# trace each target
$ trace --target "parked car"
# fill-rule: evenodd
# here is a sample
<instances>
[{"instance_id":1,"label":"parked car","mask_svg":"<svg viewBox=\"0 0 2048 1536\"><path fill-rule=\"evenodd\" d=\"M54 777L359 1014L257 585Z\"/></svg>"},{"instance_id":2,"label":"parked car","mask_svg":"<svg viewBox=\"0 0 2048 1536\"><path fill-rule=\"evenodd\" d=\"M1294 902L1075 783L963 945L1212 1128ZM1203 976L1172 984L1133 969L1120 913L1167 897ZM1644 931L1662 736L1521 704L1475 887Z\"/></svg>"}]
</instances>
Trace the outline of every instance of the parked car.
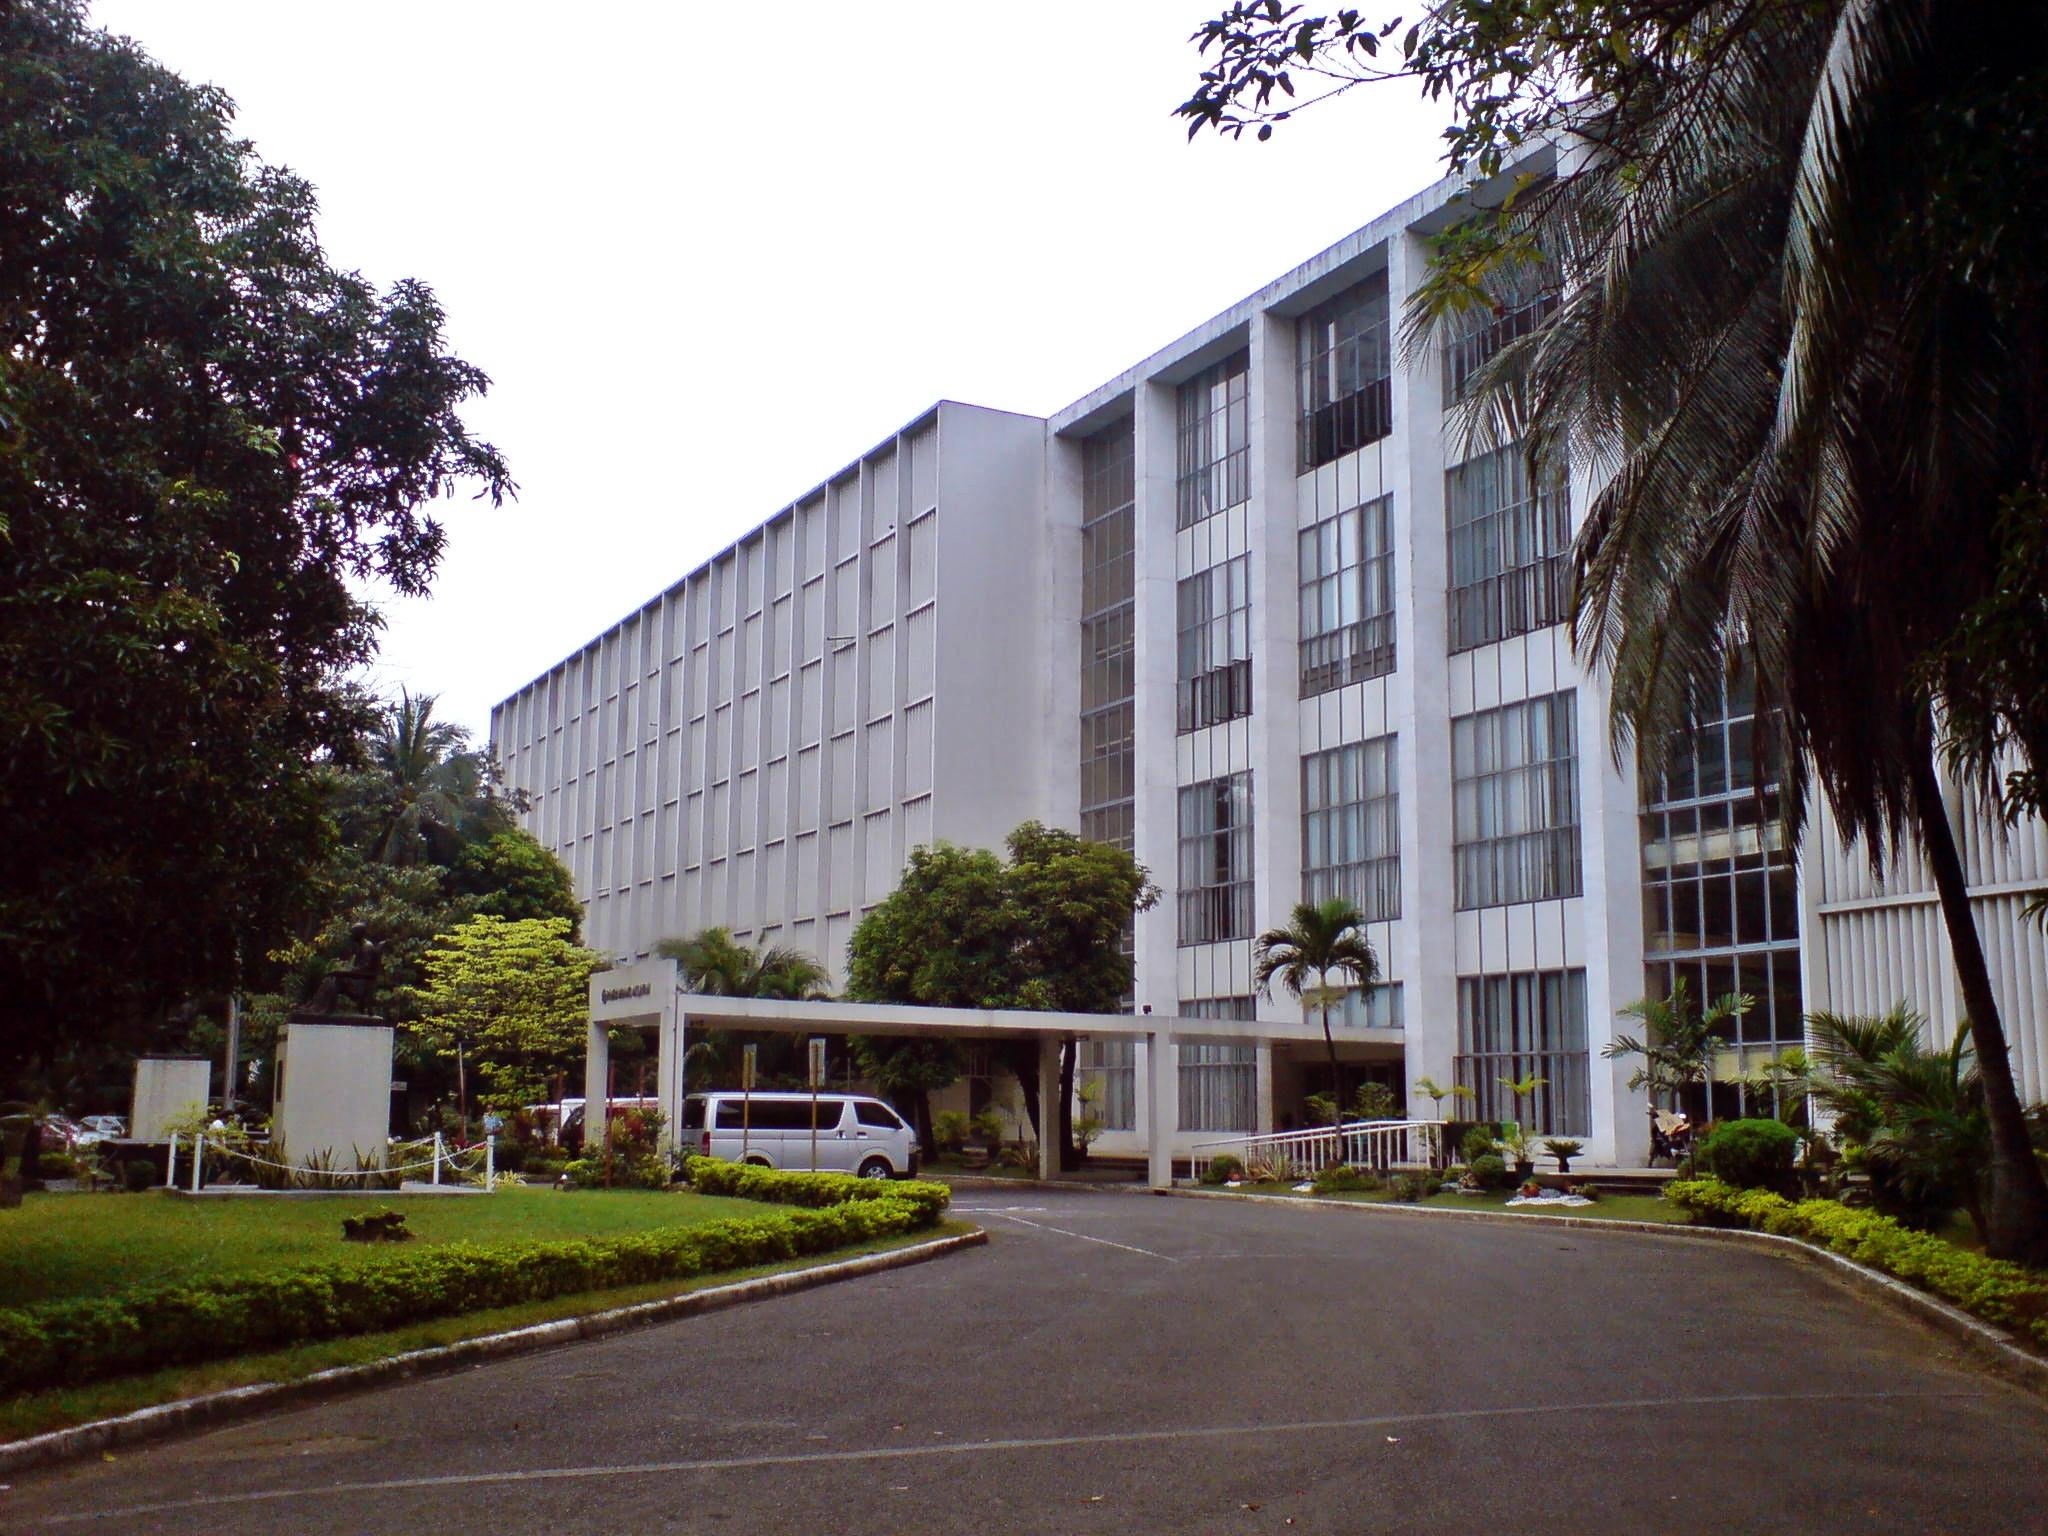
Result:
<instances>
[{"instance_id":1,"label":"parked car","mask_svg":"<svg viewBox=\"0 0 2048 1536\"><path fill-rule=\"evenodd\" d=\"M677 1139L687 1151L774 1168L847 1172L870 1178L911 1177L917 1172L920 1150L913 1131L893 1108L877 1098L841 1093L760 1093L719 1092L687 1096Z\"/></svg>"}]
</instances>

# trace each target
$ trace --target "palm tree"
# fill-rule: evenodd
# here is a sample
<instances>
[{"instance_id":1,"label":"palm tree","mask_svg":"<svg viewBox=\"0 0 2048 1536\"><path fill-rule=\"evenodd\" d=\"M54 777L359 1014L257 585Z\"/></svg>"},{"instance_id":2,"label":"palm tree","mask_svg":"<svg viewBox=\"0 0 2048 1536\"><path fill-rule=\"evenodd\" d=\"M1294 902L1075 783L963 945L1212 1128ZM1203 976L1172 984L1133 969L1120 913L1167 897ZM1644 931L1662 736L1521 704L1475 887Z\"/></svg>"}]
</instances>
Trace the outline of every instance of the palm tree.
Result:
<instances>
[{"instance_id":1,"label":"palm tree","mask_svg":"<svg viewBox=\"0 0 2048 1536\"><path fill-rule=\"evenodd\" d=\"M788 946L752 946L740 943L726 926L713 926L686 937L664 939L655 946L656 955L676 960L686 985L694 992L719 996L803 1001L829 996L829 973L810 955ZM719 1072L732 1070L731 1057L736 1038L725 1031L706 1031L702 1039L686 1047L685 1062ZM755 1043L768 1046L764 1075L772 1079L795 1072L797 1041L793 1035L776 1032L757 1036Z\"/></svg>"},{"instance_id":2,"label":"palm tree","mask_svg":"<svg viewBox=\"0 0 2048 1536\"><path fill-rule=\"evenodd\" d=\"M1845 1141L1862 1145L1878 1206L1917 1224L1937 1223L1958 1205L1966 1211L1981 1241L1987 1234L1981 1184L1990 1146L1981 1079L1974 1063L1967 1026L1960 1027L1947 1050L1928 1050L1925 1019L1902 1005L1873 1019L1818 1012L1808 1017L1813 1043L1812 1093L1834 1116L1834 1129Z\"/></svg>"},{"instance_id":3,"label":"palm tree","mask_svg":"<svg viewBox=\"0 0 2048 1536\"><path fill-rule=\"evenodd\" d=\"M1642 997L1624 1007L1621 1014L1642 1020L1646 1030L1642 1037L1617 1033L1601 1054L1609 1060L1638 1055L1643 1060L1632 1073L1627 1086L1632 1091L1647 1089L1648 1113L1654 1126L1661 1096L1681 1107L1692 1090L1708 1083L1716 1054L1733 1037L1734 1021L1754 1007L1755 999L1747 994L1726 994L1702 1013L1691 999L1685 976L1678 975L1665 998ZM1708 1107L1703 1098L1694 1122L1705 1122Z\"/></svg>"},{"instance_id":4,"label":"palm tree","mask_svg":"<svg viewBox=\"0 0 2048 1536\"><path fill-rule=\"evenodd\" d=\"M1341 999L1343 988L1331 986L1331 974L1345 977L1363 993L1379 982L1378 960L1363 930L1365 920L1360 908L1339 896L1316 903L1303 902L1294 907L1289 926L1262 933L1253 945L1253 974L1260 996L1269 998L1276 979L1291 996L1319 1009L1328 1057L1333 1131L1342 1133L1341 1074L1330 1019L1331 1005Z\"/></svg>"},{"instance_id":5,"label":"palm tree","mask_svg":"<svg viewBox=\"0 0 2048 1536\"><path fill-rule=\"evenodd\" d=\"M494 804L481 757L468 748L469 734L456 724L432 718L437 696L402 692L399 700L379 710L366 742L378 802L372 839L373 856L383 863L410 864L425 856L445 862L456 842L489 815Z\"/></svg>"},{"instance_id":6,"label":"palm tree","mask_svg":"<svg viewBox=\"0 0 2048 1536\"><path fill-rule=\"evenodd\" d=\"M2048 472L2048 352L2037 342L2043 297L2035 240L2048 187L2031 167L2015 171L2014 206L2003 182L1975 184L1972 113L2021 107L2011 80L2043 39L2038 13L2020 38L1951 7L1873 0L1865 4L1753 9L1693 57L1697 73L1628 99L1591 131L1603 148L1515 210L1493 257L1440 271L1410 316L1411 342L1433 318L1473 302L1474 275L1542 253L1561 270L1560 302L1545 322L1482 367L1464 426L1473 443L1519 440L1534 461L1575 464L1599 482L1574 548L1574 647L1610 671L1615 745L1654 749L1687 727L1694 700L1738 667L1752 678L1789 831L1797 838L1811 786L1824 793L1837 825L1883 859L1913 838L1932 871L1982 1078L1991 1138L1990 1251L2048 1264L2048 1185L2034 1160L1937 763L1945 747L1964 777L1987 783L2002 748L2045 751L1997 700L1981 706L1986 674L1953 637L1999 589L2001 499Z\"/></svg>"}]
</instances>

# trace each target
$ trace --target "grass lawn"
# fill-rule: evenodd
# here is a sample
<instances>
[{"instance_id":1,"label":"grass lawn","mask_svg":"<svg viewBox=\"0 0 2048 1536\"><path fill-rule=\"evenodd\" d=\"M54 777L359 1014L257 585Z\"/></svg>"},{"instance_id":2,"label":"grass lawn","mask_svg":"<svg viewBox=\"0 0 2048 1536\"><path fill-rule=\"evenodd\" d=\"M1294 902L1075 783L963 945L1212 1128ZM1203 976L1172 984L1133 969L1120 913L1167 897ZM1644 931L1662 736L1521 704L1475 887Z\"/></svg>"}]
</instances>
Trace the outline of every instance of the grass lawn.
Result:
<instances>
[{"instance_id":1,"label":"grass lawn","mask_svg":"<svg viewBox=\"0 0 2048 1536\"><path fill-rule=\"evenodd\" d=\"M1507 1207L1512 1190L1479 1195L1447 1193L1427 1197L1416 1204L1436 1208L1489 1211L1512 1215L1561 1215L1603 1219L1685 1224L1687 1213L1656 1195L1605 1195L1588 1206ZM1395 1204L1386 1191L1319 1196L1315 1199L1370 1204ZM1259 1195L1296 1195L1292 1183L1246 1184L1238 1190L1225 1192Z\"/></svg>"},{"instance_id":2,"label":"grass lawn","mask_svg":"<svg viewBox=\"0 0 2048 1536\"><path fill-rule=\"evenodd\" d=\"M283 1271L331 1260L372 1265L427 1245L467 1240L491 1243L598 1236L657 1227L670 1227L759 1212L754 1202L663 1191L558 1191L532 1186L470 1196L368 1195L289 1200L245 1195L195 1199L161 1191L130 1195L30 1194L18 1209L0 1212L0 1306L24 1306L46 1301L108 1294L140 1285L222 1274ZM416 1241L403 1244L357 1244L341 1240L342 1218L387 1209L403 1210Z\"/></svg>"},{"instance_id":3,"label":"grass lawn","mask_svg":"<svg viewBox=\"0 0 2048 1536\"><path fill-rule=\"evenodd\" d=\"M283 1351L176 1368L79 1387L0 1398L0 1441L20 1438L188 1397L250 1384L296 1380L328 1368L363 1363L427 1347L719 1286L750 1278L831 1263L973 1230L967 1222L947 1221L932 1229L854 1246L817 1257L670 1282L592 1292L421 1323L408 1328L310 1344ZM593 1195L586 1198L675 1211L685 1203L706 1209L696 1220L753 1206L748 1202L649 1193ZM608 1232L634 1225L669 1225L672 1221L644 1220L636 1223L613 1214ZM151 1198L138 1196L91 1202L129 1205ZM568 1230L550 1229L544 1236L575 1235ZM407 1204L459 1203L428 1198ZM331 1217L338 1233L339 1211Z\"/></svg>"}]
</instances>

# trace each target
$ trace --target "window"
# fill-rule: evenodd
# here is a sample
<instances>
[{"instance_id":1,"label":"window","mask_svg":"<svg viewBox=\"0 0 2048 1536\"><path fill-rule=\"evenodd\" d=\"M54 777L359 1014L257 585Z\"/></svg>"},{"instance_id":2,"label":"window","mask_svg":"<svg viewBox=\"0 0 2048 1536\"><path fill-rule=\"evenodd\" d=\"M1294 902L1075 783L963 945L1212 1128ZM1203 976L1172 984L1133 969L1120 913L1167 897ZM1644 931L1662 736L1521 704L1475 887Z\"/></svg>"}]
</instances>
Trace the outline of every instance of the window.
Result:
<instances>
[{"instance_id":1,"label":"window","mask_svg":"<svg viewBox=\"0 0 2048 1536\"><path fill-rule=\"evenodd\" d=\"M1136 1070L1135 1061L1135 1041L1127 1037L1082 1040L1075 1068L1081 1082L1095 1086L1095 1100L1091 1107L1093 1115L1106 1131L1133 1131L1136 1126L1135 1103Z\"/></svg>"},{"instance_id":2,"label":"window","mask_svg":"<svg viewBox=\"0 0 2048 1536\"><path fill-rule=\"evenodd\" d=\"M1297 323L1300 366L1299 468L1305 472L1389 434L1392 423L1389 302L1386 275L1383 271L1315 309Z\"/></svg>"},{"instance_id":3,"label":"window","mask_svg":"<svg viewBox=\"0 0 2048 1536\"><path fill-rule=\"evenodd\" d=\"M1338 513L1300 531L1298 537L1300 577L1300 697L1307 698L1353 682L1385 675L1396 667L1390 497L1382 497L1367 504Z\"/></svg>"},{"instance_id":4,"label":"window","mask_svg":"<svg viewBox=\"0 0 2048 1536\"><path fill-rule=\"evenodd\" d=\"M1534 332L1558 304L1556 274L1545 264L1524 265L1503 282L1493 304L1478 304L1456 320L1446 340L1444 379L1444 404L1448 408L1463 396L1474 373L1509 342Z\"/></svg>"},{"instance_id":5,"label":"window","mask_svg":"<svg viewBox=\"0 0 2048 1536\"><path fill-rule=\"evenodd\" d=\"M1575 711L1575 692L1567 691L1452 720L1456 907L1467 909L1580 895L1581 891Z\"/></svg>"},{"instance_id":6,"label":"window","mask_svg":"<svg viewBox=\"0 0 2048 1536\"><path fill-rule=\"evenodd\" d=\"M1255 1131L1257 1127L1257 1085L1256 1048L1250 1045L1181 1043L1178 1049L1179 1127L1185 1131ZM1191 1012L1196 1005L1182 1004L1183 1015L1200 1016Z\"/></svg>"},{"instance_id":7,"label":"window","mask_svg":"<svg viewBox=\"0 0 2048 1536\"><path fill-rule=\"evenodd\" d=\"M857 1123L862 1126L894 1131L904 1129L903 1121L887 1106L876 1102L855 1101L854 1106Z\"/></svg>"},{"instance_id":8,"label":"window","mask_svg":"<svg viewBox=\"0 0 2048 1536\"><path fill-rule=\"evenodd\" d=\"M1401 907L1396 736L1389 735L1309 755L1302 758L1302 852L1305 899L1313 903L1340 896L1358 906L1368 922L1398 919Z\"/></svg>"},{"instance_id":9,"label":"window","mask_svg":"<svg viewBox=\"0 0 2048 1536\"><path fill-rule=\"evenodd\" d=\"M1180 734L1249 714L1252 706L1249 637L1249 556L1241 555L1180 581L1177 587L1178 644L1177 653L1177 728Z\"/></svg>"},{"instance_id":10,"label":"window","mask_svg":"<svg viewBox=\"0 0 2048 1536\"><path fill-rule=\"evenodd\" d=\"M1250 937L1253 899L1251 776L1248 771L1179 789L1178 900L1178 943L1191 945Z\"/></svg>"},{"instance_id":11,"label":"window","mask_svg":"<svg viewBox=\"0 0 2048 1536\"><path fill-rule=\"evenodd\" d=\"M1459 978L1459 1053L1455 1061L1456 1080L1473 1092L1469 1113L1478 1120L1521 1119L1538 1133L1559 1137L1585 1136L1590 1128L1585 981L1584 970L1568 970ZM1531 1095L1518 1101L1501 1080L1524 1081L1532 1076L1547 1080Z\"/></svg>"},{"instance_id":12,"label":"window","mask_svg":"<svg viewBox=\"0 0 2048 1536\"><path fill-rule=\"evenodd\" d=\"M1404 997L1402 984L1398 982L1383 982L1364 992L1354 987L1345 989L1342 1002L1332 1010L1332 1029L1363 1028L1401 1030L1404 1026Z\"/></svg>"},{"instance_id":13,"label":"window","mask_svg":"<svg viewBox=\"0 0 2048 1536\"><path fill-rule=\"evenodd\" d=\"M1694 1002L1703 1007L1732 992L1752 996L1753 1007L1731 1023L1710 1091L1716 1117L1777 1113L1777 1103L1755 1097L1737 1080L1786 1049L1804 1043L1803 1000L1799 971L1800 920L1795 859L1780 818L1775 771L1763 755L1752 693L1743 680L1715 684L1693 704L1691 728L1669 738L1660 768L1648 752L1642 780L1641 845L1647 992L1666 997L1681 976Z\"/></svg>"},{"instance_id":14,"label":"window","mask_svg":"<svg viewBox=\"0 0 2048 1536\"><path fill-rule=\"evenodd\" d=\"M1456 653L1563 621L1568 583L1566 559L1571 540L1568 499L1561 477L1551 472L1532 480L1526 456L1519 445L1509 445L1446 472L1449 546L1449 646Z\"/></svg>"},{"instance_id":15,"label":"window","mask_svg":"<svg viewBox=\"0 0 2048 1536\"><path fill-rule=\"evenodd\" d=\"M716 1130L741 1130L745 1117L746 1129L753 1131L809 1132L812 1126L812 1101L808 1098L771 1098L756 1095L750 1101L739 1097L724 1098L717 1101ZM842 1099L819 1099L816 1110L816 1125L821 1133L836 1130L840 1124L846 1101Z\"/></svg>"},{"instance_id":16,"label":"window","mask_svg":"<svg viewBox=\"0 0 2048 1536\"><path fill-rule=\"evenodd\" d=\"M1128 849L1133 841L1134 725L1133 533L1134 529L1133 426L1128 421L1083 443L1083 473L1080 805L1083 837Z\"/></svg>"},{"instance_id":17,"label":"window","mask_svg":"<svg viewBox=\"0 0 2048 1536\"><path fill-rule=\"evenodd\" d=\"M1177 529L1185 529L1211 515L1249 500L1249 418L1248 395L1249 355L1246 351L1208 369L1179 386L1177 401Z\"/></svg>"}]
</instances>

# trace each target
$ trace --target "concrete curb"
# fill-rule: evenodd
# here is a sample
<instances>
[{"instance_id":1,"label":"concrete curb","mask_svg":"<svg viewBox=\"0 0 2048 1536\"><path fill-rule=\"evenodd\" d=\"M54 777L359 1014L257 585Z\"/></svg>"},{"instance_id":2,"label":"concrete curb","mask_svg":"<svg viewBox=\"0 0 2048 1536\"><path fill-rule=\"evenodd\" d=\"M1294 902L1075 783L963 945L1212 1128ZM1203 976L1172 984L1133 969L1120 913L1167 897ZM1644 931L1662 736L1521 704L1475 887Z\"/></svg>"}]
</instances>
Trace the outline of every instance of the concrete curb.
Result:
<instances>
[{"instance_id":1,"label":"concrete curb","mask_svg":"<svg viewBox=\"0 0 2048 1536\"><path fill-rule=\"evenodd\" d=\"M1448 1209L1413 1205L1311 1199L1293 1196L1231 1194L1223 1191L1175 1189L1143 1192L1165 1196L1279 1204L1299 1208L1443 1220L1526 1224L1535 1223L1600 1232L1615 1232L1754 1245L1821 1264L1868 1297L1906 1311L1962 1345L1969 1356L1997 1376L2048 1400L2048 1360L2018 1343L2003 1330L1901 1280L1803 1239L1743 1229L1577 1216Z\"/></svg>"},{"instance_id":2,"label":"concrete curb","mask_svg":"<svg viewBox=\"0 0 2048 1536\"><path fill-rule=\"evenodd\" d=\"M986 1231L976 1230L886 1251L408 1352L381 1360L324 1370L295 1381L253 1384L168 1403L0 1445L0 1476L74 1459L116 1447L141 1443L362 1389L519 1355L654 1323L692 1316L932 1260L988 1241Z\"/></svg>"}]
</instances>

